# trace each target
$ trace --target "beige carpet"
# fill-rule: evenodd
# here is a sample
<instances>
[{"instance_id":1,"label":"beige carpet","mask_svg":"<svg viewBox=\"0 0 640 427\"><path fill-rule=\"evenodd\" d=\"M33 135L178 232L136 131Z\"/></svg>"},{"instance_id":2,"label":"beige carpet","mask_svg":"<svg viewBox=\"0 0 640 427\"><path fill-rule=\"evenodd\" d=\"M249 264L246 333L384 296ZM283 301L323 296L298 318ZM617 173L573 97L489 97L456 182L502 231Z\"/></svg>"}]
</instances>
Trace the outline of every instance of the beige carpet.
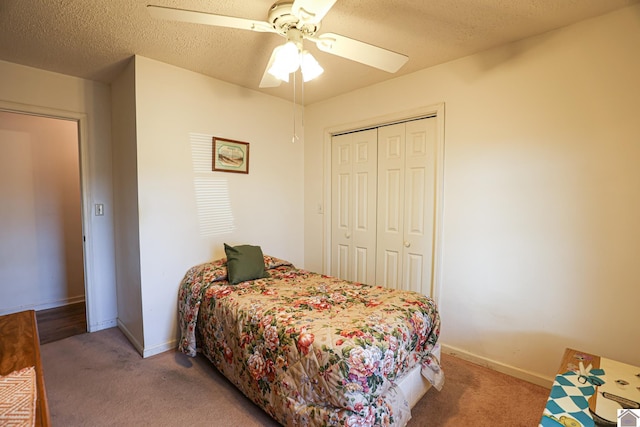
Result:
<instances>
[{"instance_id":1,"label":"beige carpet","mask_svg":"<svg viewBox=\"0 0 640 427\"><path fill-rule=\"evenodd\" d=\"M278 425L265 413L247 399L203 357L190 358L175 352L168 352L143 360L118 329L113 328L94 333L79 335L43 345L41 351L47 392L53 426L274 426ZM549 390L470 363L447 355L442 356L447 381L442 391L430 390L414 408L413 417L407 426L472 426L477 427L514 426L537 427Z\"/></svg>"}]
</instances>

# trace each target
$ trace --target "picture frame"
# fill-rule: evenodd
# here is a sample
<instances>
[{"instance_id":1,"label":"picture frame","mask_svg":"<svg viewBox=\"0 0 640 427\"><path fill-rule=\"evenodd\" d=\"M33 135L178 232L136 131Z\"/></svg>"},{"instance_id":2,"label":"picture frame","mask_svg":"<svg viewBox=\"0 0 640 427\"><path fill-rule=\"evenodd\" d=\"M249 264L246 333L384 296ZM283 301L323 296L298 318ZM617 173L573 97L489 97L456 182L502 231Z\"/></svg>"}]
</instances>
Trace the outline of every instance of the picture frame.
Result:
<instances>
[{"instance_id":1,"label":"picture frame","mask_svg":"<svg viewBox=\"0 0 640 427\"><path fill-rule=\"evenodd\" d=\"M240 173L249 174L249 143L235 140L217 137L213 137L212 142L212 171Z\"/></svg>"}]
</instances>

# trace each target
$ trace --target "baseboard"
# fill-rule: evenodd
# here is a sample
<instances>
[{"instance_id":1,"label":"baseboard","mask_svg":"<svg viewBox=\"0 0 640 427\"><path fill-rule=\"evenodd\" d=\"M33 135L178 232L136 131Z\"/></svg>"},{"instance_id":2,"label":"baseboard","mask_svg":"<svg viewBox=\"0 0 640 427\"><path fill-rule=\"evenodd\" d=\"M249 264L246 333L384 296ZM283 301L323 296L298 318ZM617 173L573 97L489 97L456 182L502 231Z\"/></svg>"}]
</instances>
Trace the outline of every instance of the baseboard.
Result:
<instances>
[{"instance_id":1,"label":"baseboard","mask_svg":"<svg viewBox=\"0 0 640 427\"><path fill-rule=\"evenodd\" d=\"M78 296L52 301L35 304L30 304L8 308L4 308L0 309L0 315L10 314L22 311L32 310L37 311L61 307L72 304L85 302L85 295L78 295Z\"/></svg>"},{"instance_id":2,"label":"baseboard","mask_svg":"<svg viewBox=\"0 0 640 427\"><path fill-rule=\"evenodd\" d=\"M144 351L143 345L139 342L123 323L118 318L117 323L118 327L128 339L137 351L142 355L143 355Z\"/></svg>"},{"instance_id":3,"label":"baseboard","mask_svg":"<svg viewBox=\"0 0 640 427\"><path fill-rule=\"evenodd\" d=\"M122 322L118 318L117 325L119 328L128 339L134 347L141 355L144 358L150 357L170 350L176 350L178 341L175 339L165 343L151 347L144 347L134 336Z\"/></svg>"},{"instance_id":4,"label":"baseboard","mask_svg":"<svg viewBox=\"0 0 640 427\"><path fill-rule=\"evenodd\" d=\"M550 389L553 383L553 379L499 362L480 356L474 354L442 343L442 352L490 369L503 373L522 380Z\"/></svg>"},{"instance_id":5,"label":"baseboard","mask_svg":"<svg viewBox=\"0 0 640 427\"><path fill-rule=\"evenodd\" d=\"M168 342L148 348L145 348L143 352L143 358L145 358L171 350L175 350L177 348L178 340L173 340Z\"/></svg>"},{"instance_id":6,"label":"baseboard","mask_svg":"<svg viewBox=\"0 0 640 427\"><path fill-rule=\"evenodd\" d=\"M93 332L97 332L101 330L111 328L117 326L117 320L115 319L112 319L108 320L88 325L88 332L93 333Z\"/></svg>"}]
</instances>

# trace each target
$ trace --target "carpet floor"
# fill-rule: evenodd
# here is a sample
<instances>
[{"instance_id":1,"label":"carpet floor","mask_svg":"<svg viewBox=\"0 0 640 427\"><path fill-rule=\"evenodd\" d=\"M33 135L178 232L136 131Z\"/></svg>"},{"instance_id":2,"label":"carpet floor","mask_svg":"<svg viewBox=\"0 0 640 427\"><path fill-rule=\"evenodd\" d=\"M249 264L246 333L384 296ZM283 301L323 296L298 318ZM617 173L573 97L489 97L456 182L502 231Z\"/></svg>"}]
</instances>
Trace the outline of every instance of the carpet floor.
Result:
<instances>
[{"instance_id":1,"label":"carpet floor","mask_svg":"<svg viewBox=\"0 0 640 427\"><path fill-rule=\"evenodd\" d=\"M55 426L235 426L279 426L269 416L245 397L201 355L191 358L172 350L146 359L140 356L117 327L94 333L79 335L42 345L41 353L52 423ZM445 385L441 393L432 388L414 407L408 427L470 426L479 427L512 426L537 427L550 390L511 377L448 355L443 355L442 364L446 375Z\"/></svg>"}]
</instances>

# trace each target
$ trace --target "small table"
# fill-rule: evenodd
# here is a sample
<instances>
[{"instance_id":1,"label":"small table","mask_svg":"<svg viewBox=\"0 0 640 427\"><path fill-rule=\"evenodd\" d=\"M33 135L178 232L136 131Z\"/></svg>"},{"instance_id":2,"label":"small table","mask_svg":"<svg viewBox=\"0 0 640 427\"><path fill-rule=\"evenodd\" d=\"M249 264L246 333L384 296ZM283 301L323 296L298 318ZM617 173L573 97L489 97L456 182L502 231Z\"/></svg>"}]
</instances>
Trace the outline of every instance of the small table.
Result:
<instances>
[{"instance_id":1,"label":"small table","mask_svg":"<svg viewBox=\"0 0 640 427\"><path fill-rule=\"evenodd\" d=\"M600 377L606 382L604 384L596 387L596 393L588 400L590 412L597 425L617 425L618 409L640 409L640 368L588 353L569 348L566 348L558 373L563 374L570 371L578 371L581 361L586 369L590 364L593 369L604 369L604 376Z\"/></svg>"},{"instance_id":2,"label":"small table","mask_svg":"<svg viewBox=\"0 0 640 427\"><path fill-rule=\"evenodd\" d=\"M0 375L6 375L23 368L34 366L36 374L37 397L35 426L50 426L50 419L40 355L40 347L35 312L30 310L7 315L0 316Z\"/></svg>"}]
</instances>

